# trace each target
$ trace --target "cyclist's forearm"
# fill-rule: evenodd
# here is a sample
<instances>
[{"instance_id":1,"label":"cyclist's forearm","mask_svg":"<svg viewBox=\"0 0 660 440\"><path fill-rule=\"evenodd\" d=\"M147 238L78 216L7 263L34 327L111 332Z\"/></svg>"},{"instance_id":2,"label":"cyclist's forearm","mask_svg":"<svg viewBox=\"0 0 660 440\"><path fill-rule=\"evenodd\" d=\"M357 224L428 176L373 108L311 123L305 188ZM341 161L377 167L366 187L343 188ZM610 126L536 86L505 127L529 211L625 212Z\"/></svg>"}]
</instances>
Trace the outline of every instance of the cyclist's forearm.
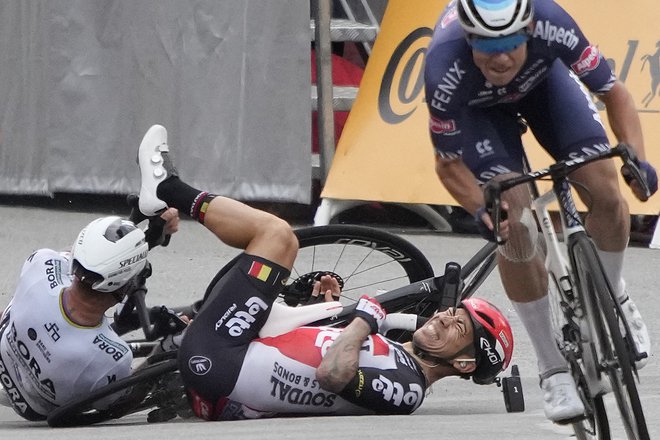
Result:
<instances>
[{"instance_id":1,"label":"cyclist's forearm","mask_svg":"<svg viewBox=\"0 0 660 440\"><path fill-rule=\"evenodd\" d=\"M347 326L329 348L322 360L316 371L316 378L323 389L337 393L344 389L357 372L358 366L359 355L362 345L369 335L371 331L369 324L364 320L360 318L356 318Z\"/></svg>"},{"instance_id":2,"label":"cyclist's forearm","mask_svg":"<svg viewBox=\"0 0 660 440\"><path fill-rule=\"evenodd\" d=\"M460 159L443 159L436 155L436 173L447 190L456 200L461 206L473 215L484 203L482 190L480 188L474 175Z\"/></svg>"},{"instance_id":3,"label":"cyclist's forearm","mask_svg":"<svg viewBox=\"0 0 660 440\"><path fill-rule=\"evenodd\" d=\"M643 137L640 120L632 97L624 85L618 80L610 91L599 97L606 105L609 124L617 140L628 144L634 148L635 152L640 160L646 160Z\"/></svg>"}]
</instances>

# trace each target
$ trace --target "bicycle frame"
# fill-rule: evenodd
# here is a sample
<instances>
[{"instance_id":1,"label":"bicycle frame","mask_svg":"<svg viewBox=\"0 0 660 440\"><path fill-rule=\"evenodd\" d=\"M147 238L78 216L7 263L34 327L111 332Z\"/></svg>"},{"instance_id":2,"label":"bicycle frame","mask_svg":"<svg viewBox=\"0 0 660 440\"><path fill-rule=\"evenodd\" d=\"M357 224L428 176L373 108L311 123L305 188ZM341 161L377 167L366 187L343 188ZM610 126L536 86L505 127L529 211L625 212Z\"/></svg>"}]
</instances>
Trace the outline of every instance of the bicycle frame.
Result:
<instances>
[{"instance_id":1,"label":"bicycle frame","mask_svg":"<svg viewBox=\"0 0 660 440\"><path fill-rule=\"evenodd\" d=\"M536 180L547 177L552 180L552 189L542 194L533 186L533 199L531 205L547 245L545 260L545 266L557 289L558 297L552 301L559 321L553 324L558 345L569 365L587 407L590 426L583 425L581 421L572 422L577 436L582 439L589 438L597 432L600 439L610 439L609 426L602 396L611 391L606 379L616 378L612 385L629 438L649 438L641 405L634 383L637 373L633 362L642 358L634 343L624 341L632 333L598 256L594 243L587 234L573 199L569 177L570 173L594 161L619 156L624 162L624 166L642 186L648 199L650 193L633 153L626 145L621 145L594 155L556 163L545 169L527 173L503 181L489 182L484 189L485 205L493 217L495 236L499 244L505 243L499 233L501 193L520 184L535 184ZM548 208L554 201L558 202L564 241L568 258L564 256Z\"/></svg>"},{"instance_id":2,"label":"bicycle frame","mask_svg":"<svg viewBox=\"0 0 660 440\"><path fill-rule=\"evenodd\" d=\"M558 199L553 191L548 191L532 201L532 208L535 214L539 224L547 246L545 264L547 271L554 276L556 283L561 289L564 295L571 298L573 294L573 288L567 260L561 251L558 237L547 206ZM578 230L585 230L581 229L574 228L573 233Z\"/></svg>"},{"instance_id":3,"label":"bicycle frame","mask_svg":"<svg viewBox=\"0 0 660 440\"><path fill-rule=\"evenodd\" d=\"M562 300L561 306L571 331L573 331L573 337L564 337L564 342L569 345L562 347L565 355L575 361L580 358L591 357L595 355L589 350L582 350L583 346L592 340L591 333L593 329L582 320L577 321L567 318L576 312L574 285L569 263L562 250L548 207L552 203L556 201L560 204L561 225L565 243L571 242L571 238L579 234L586 234L585 229L579 218L567 178L563 177L553 183L553 188L535 198L532 202L532 207L541 229L546 245L545 267L552 278ZM594 368L586 368L597 364L597 359L591 359L591 362L585 362L583 370L588 389L595 395L606 392L607 388L604 377ZM584 316L574 316L579 319Z\"/></svg>"},{"instance_id":4,"label":"bicycle frame","mask_svg":"<svg viewBox=\"0 0 660 440\"><path fill-rule=\"evenodd\" d=\"M504 191L524 183L532 183L542 178L550 176L552 180L552 189L534 198L532 205L548 245L548 255L546 259L546 269L557 278L558 286L571 282L569 266L559 250L558 239L548 211L547 206L555 200L559 203L564 239L570 249L572 240L579 234L586 234L572 195L569 180L570 173L590 163L607 158L620 157L635 179L643 184L646 197L650 197L650 191L636 164L637 160L632 150L626 144L620 144L615 147L596 155L583 157L556 163L547 168L532 172L500 182L489 182L484 191L487 206L494 215L495 235L498 244L504 243L499 233L499 225L501 216L500 205L500 194ZM568 299L572 299L572 295L569 291L569 286L560 287ZM638 360L642 357L636 350L633 343L633 358ZM615 300L615 306L619 315L622 313L619 304ZM629 325L624 320L623 324L627 334L629 334Z\"/></svg>"}]
</instances>

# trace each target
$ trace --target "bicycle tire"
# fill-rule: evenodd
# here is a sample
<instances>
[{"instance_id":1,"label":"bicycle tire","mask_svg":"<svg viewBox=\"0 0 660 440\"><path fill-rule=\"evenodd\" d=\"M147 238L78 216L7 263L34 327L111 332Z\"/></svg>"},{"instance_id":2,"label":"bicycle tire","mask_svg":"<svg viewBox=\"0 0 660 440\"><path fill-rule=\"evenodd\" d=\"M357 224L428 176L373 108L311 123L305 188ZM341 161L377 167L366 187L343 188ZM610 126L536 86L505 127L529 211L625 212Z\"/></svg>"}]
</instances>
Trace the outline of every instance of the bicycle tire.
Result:
<instances>
[{"instance_id":1,"label":"bicycle tire","mask_svg":"<svg viewBox=\"0 0 660 440\"><path fill-rule=\"evenodd\" d=\"M405 255L407 258L399 258L407 265L403 269L406 273L394 289L379 289L373 295L389 313L410 313L429 318L437 310L440 303L441 289L435 285L437 277L434 277L431 265L426 258L415 246L398 236L373 228L350 225L331 225L332 226L306 228L298 231L301 249L320 244L330 244L334 245L349 243L352 247L365 246L361 241L377 243L367 246L377 248L381 245L385 248L390 247L384 252ZM461 290L459 294L461 299L469 298L490 274L496 265L495 251L498 246L494 243L486 243L461 269ZM355 299L350 299L338 316L317 321L309 325L321 325L340 326L345 325L352 315ZM401 342L405 342L411 339L412 332L393 330L387 334L388 338ZM342 296L346 295L348 289L344 287Z\"/></svg>"},{"instance_id":2,"label":"bicycle tire","mask_svg":"<svg viewBox=\"0 0 660 440\"><path fill-rule=\"evenodd\" d=\"M112 383L92 392L84 397L68 403L58 408L48 415L47 422L50 427L66 427L90 425L118 418L156 406L156 402L151 400L151 394L155 386L164 375L177 371L178 366L174 351L165 356L162 355L146 361L152 363L129 376ZM94 404L111 395L130 389L130 393L114 402L104 409L95 409Z\"/></svg>"},{"instance_id":3,"label":"bicycle tire","mask_svg":"<svg viewBox=\"0 0 660 440\"><path fill-rule=\"evenodd\" d=\"M577 440L594 440L598 439L605 440L610 438L609 423L602 396L595 396L590 392L582 365L582 339L580 327L577 322L579 318L584 316L581 290L575 288L564 296L560 283L554 273L550 271L548 291L551 324L554 338L559 349L565 359L585 406L586 418L571 423L575 436Z\"/></svg>"},{"instance_id":4,"label":"bicycle tire","mask_svg":"<svg viewBox=\"0 0 660 440\"><path fill-rule=\"evenodd\" d=\"M296 229L295 233L299 241L299 252L292 269L291 283L303 279L306 275L329 272L339 277L342 282L342 302L348 304L356 302L362 294L376 296L378 292L392 289L434 276L433 268L421 251L408 241L394 234L370 227L353 225L329 225L327 226L315 226ZM305 284L307 299L312 284Z\"/></svg>"},{"instance_id":5,"label":"bicycle tire","mask_svg":"<svg viewBox=\"0 0 660 440\"><path fill-rule=\"evenodd\" d=\"M636 384L636 370L630 356L630 351L626 341L621 333L619 322L623 318L615 301L615 297L603 269L592 241L584 234L574 234L569 242L569 254L575 271L576 287L581 290L593 328L592 340L598 359L596 370L607 376L612 388L627 437L632 440L648 440L649 436L644 414ZM604 405L601 411L606 411Z\"/></svg>"}]
</instances>

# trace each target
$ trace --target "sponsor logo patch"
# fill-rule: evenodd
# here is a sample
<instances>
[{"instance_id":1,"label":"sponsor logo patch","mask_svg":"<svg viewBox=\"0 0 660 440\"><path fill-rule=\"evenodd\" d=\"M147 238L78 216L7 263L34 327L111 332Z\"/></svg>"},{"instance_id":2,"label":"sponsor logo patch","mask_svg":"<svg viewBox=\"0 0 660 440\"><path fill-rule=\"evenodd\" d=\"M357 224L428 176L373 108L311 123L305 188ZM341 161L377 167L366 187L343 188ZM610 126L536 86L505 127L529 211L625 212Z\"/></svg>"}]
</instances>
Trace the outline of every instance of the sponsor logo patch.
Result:
<instances>
[{"instance_id":1,"label":"sponsor logo patch","mask_svg":"<svg viewBox=\"0 0 660 440\"><path fill-rule=\"evenodd\" d=\"M128 352L128 348L122 344L115 341L109 338L102 334L99 334L94 337L93 344L101 350L112 357L116 361L121 360Z\"/></svg>"},{"instance_id":2,"label":"sponsor logo patch","mask_svg":"<svg viewBox=\"0 0 660 440\"><path fill-rule=\"evenodd\" d=\"M579 39L574 29L567 29L553 24L548 20L543 21L538 21L535 26L533 37L535 38L539 38L546 41L549 47L552 43L562 44L572 50L579 44Z\"/></svg>"},{"instance_id":3,"label":"sponsor logo patch","mask_svg":"<svg viewBox=\"0 0 660 440\"><path fill-rule=\"evenodd\" d=\"M570 65L572 69L579 77L587 73L587 72L595 70L599 66L600 62L600 52L597 46L589 46L584 49L578 61Z\"/></svg>"},{"instance_id":4,"label":"sponsor logo patch","mask_svg":"<svg viewBox=\"0 0 660 440\"><path fill-rule=\"evenodd\" d=\"M232 337L237 337L242 335L245 330L250 329L251 325L256 320L255 316L261 311L267 310L269 306L262 300L255 296L248 299L245 304L246 310L240 310L235 312L234 316L227 320L225 326L229 329L228 332Z\"/></svg>"},{"instance_id":5,"label":"sponsor logo patch","mask_svg":"<svg viewBox=\"0 0 660 440\"><path fill-rule=\"evenodd\" d=\"M424 391L420 385L414 383L410 383L407 388L402 384L396 381L392 381L383 375L379 375L379 377L372 380L371 384L371 388L378 393L382 394L383 399L398 407L404 404L409 407L416 408L421 402L424 395Z\"/></svg>"},{"instance_id":6,"label":"sponsor logo patch","mask_svg":"<svg viewBox=\"0 0 660 440\"><path fill-rule=\"evenodd\" d=\"M429 122L430 131L436 134L441 134L454 133L457 129L455 120L452 119L448 120L442 120L431 115Z\"/></svg>"},{"instance_id":7,"label":"sponsor logo patch","mask_svg":"<svg viewBox=\"0 0 660 440\"><path fill-rule=\"evenodd\" d=\"M501 363L504 358L503 353L500 352L499 347L497 347L497 342L495 342L496 346L494 348L487 339L482 337L480 340L480 347L485 353L490 363L495 366Z\"/></svg>"},{"instance_id":8,"label":"sponsor logo patch","mask_svg":"<svg viewBox=\"0 0 660 440\"><path fill-rule=\"evenodd\" d=\"M206 375L210 370L212 368L212 364L211 360L206 357L202 356L194 356L189 359L188 364L189 368L194 374L199 376Z\"/></svg>"}]
</instances>

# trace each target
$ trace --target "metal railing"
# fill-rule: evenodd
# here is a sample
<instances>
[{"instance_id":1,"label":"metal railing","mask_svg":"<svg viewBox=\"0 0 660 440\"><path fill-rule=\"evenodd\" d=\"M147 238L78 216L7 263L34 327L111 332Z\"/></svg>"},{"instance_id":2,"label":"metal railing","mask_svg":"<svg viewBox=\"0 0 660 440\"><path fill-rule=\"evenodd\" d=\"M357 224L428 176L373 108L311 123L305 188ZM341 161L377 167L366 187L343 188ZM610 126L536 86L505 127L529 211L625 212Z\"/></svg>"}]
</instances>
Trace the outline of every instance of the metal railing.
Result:
<instances>
[{"instance_id":1,"label":"metal railing","mask_svg":"<svg viewBox=\"0 0 660 440\"><path fill-rule=\"evenodd\" d=\"M338 0L346 18L333 18L332 13L333 0L313 0L311 4L313 8L313 18L311 25L315 47L316 73L317 82L316 89L312 89L313 106L318 112L318 134L320 179L322 184L325 183L334 155L336 139L334 133L334 110L340 110L345 111L350 109L357 93L357 88L334 88L332 74L332 55L331 42L344 41L360 42L363 46L366 53L370 55L373 42L376 38L379 28L379 21L367 0Z\"/></svg>"}]
</instances>

